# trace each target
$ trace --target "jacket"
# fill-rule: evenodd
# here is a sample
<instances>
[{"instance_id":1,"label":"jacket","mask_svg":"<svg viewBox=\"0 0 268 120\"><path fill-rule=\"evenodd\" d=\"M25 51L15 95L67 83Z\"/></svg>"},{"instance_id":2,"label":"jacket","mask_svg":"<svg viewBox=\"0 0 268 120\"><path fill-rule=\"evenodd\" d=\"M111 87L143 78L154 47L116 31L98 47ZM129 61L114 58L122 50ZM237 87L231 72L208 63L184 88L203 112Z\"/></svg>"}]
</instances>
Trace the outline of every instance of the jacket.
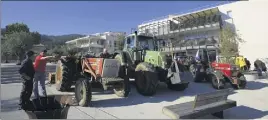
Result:
<instances>
[{"instance_id":1,"label":"jacket","mask_svg":"<svg viewBox=\"0 0 268 120\"><path fill-rule=\"evenodd\" d=\"M235 60L235 64L240 67L246 66L246 63L244 57L240 56L238 57L236 57Z\"/></svg>"},{"instance_id":2,"label":"jacket","mask_svg":"<svg viewBox=\"0 0 268 120\"><path fill-rule=\"evenodd\" d=\"M23 61L19 70L19 73L22 74L24 73L31 78L33 78L35 73L34 66L33 65L33 61L31 59L27 58L24 60Z\"/></svg>"}]
</instances>

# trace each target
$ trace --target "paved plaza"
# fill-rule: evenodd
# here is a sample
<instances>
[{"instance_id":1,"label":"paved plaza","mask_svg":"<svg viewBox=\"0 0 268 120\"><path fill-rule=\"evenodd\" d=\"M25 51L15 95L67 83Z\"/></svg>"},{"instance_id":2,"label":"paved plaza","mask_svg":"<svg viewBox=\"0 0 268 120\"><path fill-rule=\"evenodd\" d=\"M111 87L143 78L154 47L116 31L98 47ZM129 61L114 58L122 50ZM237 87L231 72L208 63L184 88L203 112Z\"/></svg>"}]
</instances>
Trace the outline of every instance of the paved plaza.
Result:
<instances>
[{"instance_id":1,"label":"paved plaza","mask_svg":"<svg viewBox=\"0 0 268 120\"><path fill-rule=\"evenodd\" d=\"M165 84L161 84L158 89L156 95L151 97L146 97L138 94L133 86L130 94L128 98L120 98L111 92L112 93L103 93L97 90L94 90L92 103L90 107L71 106L70 111L69 109L68 119L135 119L133 118L142 119L168 119L170 118L162 113L162 108L165 106L181 103L187 102L193 100L195 95L201 93L215 91L210 84L206 83L195 83L191 82L189 86L185 91L181 92L171 91L166 88ZM237 101L237 107L226 110L224 113L225 118L230 119L268 119L268 99L267 95L268 91L268 79L259 79L257 80L248 81L248 85L246 89L242 90L235 90L235 93L229 96L229 99ZM1 113L0 115L2 119L28 119L28 117L23 110L18 110L19 95L22 86L17 72L18 66L11 64L1 64ZM47 88L48 94L52 94L75 95L71 92L66 93L56 91L55 86L53 85L48 85ZM55 65L50 64L47 71L55 71ZM207 116L203 118L214 118L211 116Z\"/></svg>"}]
</instances>

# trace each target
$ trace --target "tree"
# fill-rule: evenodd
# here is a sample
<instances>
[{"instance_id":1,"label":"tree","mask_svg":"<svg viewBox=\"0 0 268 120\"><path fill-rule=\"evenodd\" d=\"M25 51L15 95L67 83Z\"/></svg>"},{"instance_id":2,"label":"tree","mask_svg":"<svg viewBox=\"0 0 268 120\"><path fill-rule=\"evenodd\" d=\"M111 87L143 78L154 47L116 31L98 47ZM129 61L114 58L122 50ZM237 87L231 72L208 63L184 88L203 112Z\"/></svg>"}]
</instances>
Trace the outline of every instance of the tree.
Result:
<instances>
[{"instance_id":1,"label":"tree","mask_svg":"<svg viewBox=\"0 0 268 120\"><path fill-rule=\"evenodd\" d=\"M1 35L3 36L5 33L6 32L5 28L1 28Z\"/></svg>"},{"instance_id":2,"label":"tree","mask_svg":"<svg viewBox=\"0 0 268 120\"><path fill-rule=\"evenodd\" d=\"M33 45L34 41L34 39L30 33L24 32L13 32L15 33L7 34L6 37L6 43L9 48L10 49L12 54L16 56L18 61L21 62L24 56L24 54L26 51L31 49Z\"/></svg>"},{"instance_id":3,"label":"tree","mask_svg":"<svg viewBox=\"0 0 268 120\"><path fill-rule=\"evenodd\" d=\"M26 24L22 23L12 23L14 24L10 24L5 27L5 31L6 29L5 33L7 34L11 34L17 32L24 32L29 33L30 31L30 30Z\"/></svg>"},{"instance_id":4,"label":"tree","mask_svg":"<svg viewBox=\"0 0 268 120\"><path fill-rule=\"evenodd\" d=\"M219 45L220 47L220 52L221 56L228 57L233 56L239 52L239 44L245 42L236 31L229 26L225 26L220 32L220 39L219 37L220 41Z\"/></svg>"},{"instance_id":5,"label":"tree","mask_svg":"<svg viewBox=\"0 0 268 120\"><path fill-rule=\"evenodd\" d=\"M63 46L57 46L47 52L51 55L67 55L69 48L65 45L61 45Z\"/></svg>"},{"instance_id":6,"label":"tree","mask_svg":"<svg viewBox=\"0 0 268 120\"><path fill-rule=\"evenodd\" d=\"M11 54L11 50L9 46L6 41L2 41L1 46L1 56L4 56L5 58L5 63L8 63L8 58Z\"/></svg>"},{"instance_id":7,"label":"tree","mask_svg":"<svg viewBox=\"0 0 268 120\"><path fill-rule=\"evenodd\" d=\"M125 36L123 35L118 35L117 40L115 41L117 45L117 46L114 47L117 47L118 46L119 51L120 50L123 50L124 46L124 44Z\"/></svg>"},{"instance_id":8,"label":"tree","mask_svg":"<svg viewBox=\"0 0 268 120\"><path fill-rule=\"evenodd\" d=\"M32 35L34 39L33 43L34 41L34 44L40 44L41 40L41 34L40 36L39 32L35 32L37 31L31 33L31 35Z\"/></svg>"}]
</instances>

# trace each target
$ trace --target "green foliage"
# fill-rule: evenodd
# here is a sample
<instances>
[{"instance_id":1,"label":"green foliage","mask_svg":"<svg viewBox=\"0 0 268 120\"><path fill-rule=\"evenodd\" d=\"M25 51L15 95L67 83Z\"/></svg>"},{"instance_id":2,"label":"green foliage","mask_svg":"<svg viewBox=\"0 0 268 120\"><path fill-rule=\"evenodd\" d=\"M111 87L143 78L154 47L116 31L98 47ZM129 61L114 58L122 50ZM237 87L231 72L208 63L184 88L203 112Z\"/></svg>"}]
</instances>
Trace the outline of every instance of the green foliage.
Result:
<instances>
[{"instance_id":1,"label":"green foliage","mask_svg":"<svg viewBox=\"0 0 268 120\"><path fill-rule=\"evenodd\" d=\"M124 43L125 37L124 35L119 35L116 41L115 41L119 49L119 50L123 50L124 47Z\"/></svg>"},{"instance_id":2,"label":"green foliage","mask_svg":"<svg viewBox=\"0 0 268 120\"><path fill-rule=\"evenodd\" d=\"M68 53L68 49L66 45L65 47L65 42L71 40L81 37L85 36L86 35L73 34L54 36L46 35L42 35L38 32L37 31L33 32L30 32L30 30L26 24L22 23L15 23L7 25L5 28L1 28L1 43L2 41L1 47L1 51L2 49L1 55L7 59L9 55L10 56L14 57L16 56L18 60L22 60L25 54L24 53L28 50L32 49L33 45L42 43L40 44L46 45L44 46L50 50L48 52L52 55L67 55Z\"/></svg>"},{"instance_id":3,"label":"green foliage","mask_svg":"<svg viewBox=\"0 0 268 120\"><path fill-rule=\"evenodd\" d=\"M13 32L15 33L8 34L6 35L6 39L5 43L11 51L12 54L17 56L18 57L24 57L22 56L26 51L31 49L33 45L34 41L34 39L30 33L24 32Z\"/></svg>"},{"instance_id":4,"label":"green foliage","mask_svg":"<svg viewBox=\"0 0 268 120\"><path fill-rule=\"evenodd\" d=\"M5 28L1 28L1 35L4 35L6 31L6 29Z\"/></svg>"},{"instance_id":5,"label":"green foliage","mask_svg":"<svg viewBox=\"0 0 268 120\"><path fill-rule=\"evenodd\" d=\"M9 57L12 53L11 50L9 46L9 43L8 45L6 41L0 41L2 42L1 45L1 56L4 56L7 63L8 59L8 55Z\"/></svg>"},{"instance_id":6,"label":"green foliage","mask_svg":"<svg viewBox=\"0 0 268 120\"><path fill-rule=\"evenodd\" d=\"M31 35L32 35L34 39L33 43L34 41L34 44L39 44L41 41L41 34L40 36L39 32L35 32L37 31L31 33Z\"/></svg>"},{"instance_id":7,"label":"green foliage","mask_svg":"<svg viewBox=\"0 0 268 120\"><path fill-rule=\"evenodd\" d=\"M61 55L66 56L68 54L68 50L69 50L67 46L65 45L60 46L54 47L54 48L49 50L48 53L51 55L58 55L63 56Z\"/></svg>"},{"instance_id":8,"label":"green foliage","mask_svg":"<svg viewBox=\"0 0 268 120\"><path fill-rule=\"evenodd\" d=\"M239 52L239 44L245 42L243 39L241 39L240 35L236 32L229 26L227 26L223 28L220 32L220 52L221 56L228 57L233 56Z\"/></svg>"},{"instance_id":9,"label":"green foliage","mask_svg":"<svg viewBox=\"0 0 268 120\"><path fill-rule=\"evenodd\" d=\"M17 33L20 32L24 32L29 33L30 31L30 30L26 24L22 23L12 23L14 24L10 24L5 27L5 31L6 29L5 34L11 34L17 32Z\"/></svg>"}]
</instances>

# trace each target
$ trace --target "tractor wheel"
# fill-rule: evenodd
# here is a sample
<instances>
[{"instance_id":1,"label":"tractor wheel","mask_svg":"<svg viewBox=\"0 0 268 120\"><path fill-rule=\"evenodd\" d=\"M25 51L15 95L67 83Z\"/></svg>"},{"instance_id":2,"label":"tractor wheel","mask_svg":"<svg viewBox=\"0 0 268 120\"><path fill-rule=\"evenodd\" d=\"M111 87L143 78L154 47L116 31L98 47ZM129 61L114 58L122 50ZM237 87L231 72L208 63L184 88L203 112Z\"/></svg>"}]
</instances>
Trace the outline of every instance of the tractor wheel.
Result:
<instances>
[{"instance_id":1,"label":"tractor wheel","mask_svg":"<svg viewBox=\"0 0 268 120\"><path fill-rule=\"evenodd\" d=\"M129 95L130 91L130 89L129 85L127 86L123 83L125 82L119 82L114 85L114 89L113 89L115 94L119 97L127 97Z\"/></svg>"},{"instance_id":2,"label":"tractor wheel","mask_svg":"<svg viewBox=\"0 0 268 120\"><path fill-rule=\"evenodd\" d=\"M207 76L209 77L209 79L211 82L213 88L218 89L223 89L225 85L225 82L224 84L223 80L217 78L219 77L215 76L217 75L211 74Z\"/></svg>"},{"instance_id":3,"label":"tractor wheel","mask_svg":"<svg viewBox=\"0 0 268 120\"><path fill-rule=\"evenodd\" d=\"M59 91L66 91L70 89L72 85L72 80L69 79L73 77L70 76L72 76L68 70L69 68L59 60L57 64L55 79L56 77L56 89Z\"/></svg>"},{"instance_id":4,"label":"tractor wheel","mask_svg":"<svg viewBox=\"0 0 268 120\"><path fill-rule=\"evenodd\" d=\"M84 107L89 105L91 101L92 96L91 85L88 80L87 80L84 78L80 78L76 81L75 88L75 97L79 105L79 106L83 106Z\"/></svg>"},{"instance_id":5,"label":"tractor wheel","mask_svg":"<svg viewBox=\"0 0 268 120\"><path fill-rule=\"evenodd\" d=\"M125 68L121 66L119 70L119 77L124 79L124 81L123 82L119 82L114 85L114 89L113 89L115 94L120 97L127 97L129 95L130 91L130 85L129 78L126 74ZM122 66L123 61L122 63L122 58L120 54L117 54L115 57L115 59L119 61L121 64Z\"/></svg>"},{"instance_id":6,"label":"tractor wheel","mask_svg":"<svg viewBox=\"0 0 268 120\"><path fill-rule=\"evenodd\" d=\"M141 94L145 96L150 96L155 95L158 84L158 80L157 73L153 66L147 63L143 63L145 62L138 64L135 71L135 82L137 89L137 91Z\"/></svg>"},{"instance_id":7,"label":"tractor wheel","mask_svg":"<svg viewBox=\"0 0 268 120\"><path fill-rule=\"evenodd\" d=\"M243 74L239 74L238 77L238 78L240 82L240 84L234 86L236 90L237 89L244 89L246 86L247 82L245 76Z\"/></svg>"},{"instance_id":8,"label":"tractor wheel","mask_svg":"<svg viewBox=\"0 0 268 120\"><path fill-rule=\"evenodd\" d=\"M167 86L170 90L179 91L183 91L187 88L189 83L182 83L176 84L172 84L170 80L167 82Z\"/></svg>"}]
</instances>

